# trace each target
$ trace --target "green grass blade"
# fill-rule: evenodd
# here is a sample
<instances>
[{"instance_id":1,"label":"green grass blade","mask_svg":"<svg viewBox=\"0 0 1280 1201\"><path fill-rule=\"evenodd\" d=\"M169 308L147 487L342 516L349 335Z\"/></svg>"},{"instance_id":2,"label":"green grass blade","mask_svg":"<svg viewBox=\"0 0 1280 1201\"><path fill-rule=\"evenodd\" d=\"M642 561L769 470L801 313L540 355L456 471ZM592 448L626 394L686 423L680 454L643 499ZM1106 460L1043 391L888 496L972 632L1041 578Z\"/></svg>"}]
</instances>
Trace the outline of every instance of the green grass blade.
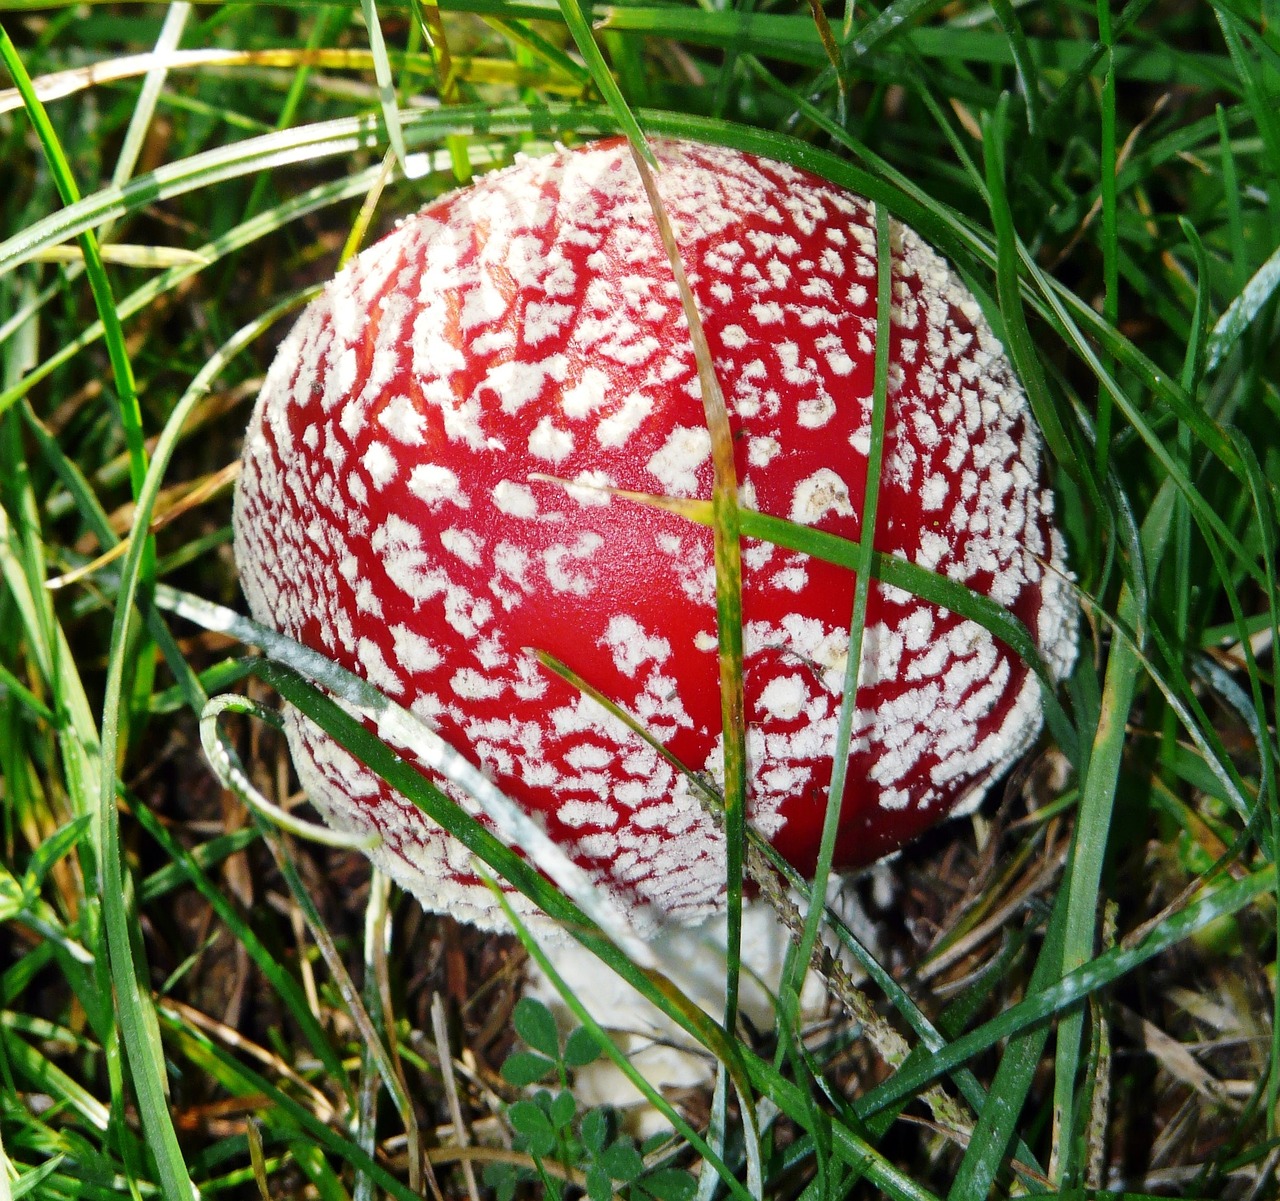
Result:
<instances>
[{"instance_id":1,"label":"green grass blade","mask_svg":"<svg viewBox=\"0 0 1280 1201\"><path fill-rule=\"evenodd\" d=\"M1004 161L1004 148L1007 102L1003 97L995 115L985 126L983 144L987 159L987 188L998 246L997 279L1001 313L1008 336L1008 349L1015 368L1027 392L1028 400L1051 455L1069 473L1080 474L1081 456L1076 453L1052 399L1038 351L1023 317L1018 276L1017 237L1007 196ZM1091 495L1097 497L1097 484L1085 473L1081 478Z\"/></svg>"},{"instance_id":2,"label":"green grass blade","mask_svg":"<svg viewBox=\"0 0 1280 1201\"><path fill-rule=\"evenodd\" d=\"M862 664L862 648L870 590L887 416L889 367L892 336L892 254L889 216L879 206L875 210L877 269L876 341L874 358L871 437L867 458L865 490L860 515L860 538L856 548L855 587L849 630L849 645L833 759L833 765L812 888L812 899L792 965L807 966L818 934L833 860L845 790L853 718ZM783 994L784 1014L793 1025L798 1016L790 1006L798 1001L798 985L794 977L786 982Z\"/></svg>"},{"instance_id":3,"label":"green grass blade","mask_svg":"<svg viewBox=\"0 0 1280 1201\"><path fill-rule=\"evenodd\" d=\"M745 848L747 772L746 731L743 666L741 533L733 436L726 403L672 229L664 211L657 183L637 147L632 147L635 164L640 173L679 292L696 361L705 420L710 436L713 468L712 511L723 748L724 798L724 825L726 845L727 955L725 1025L732 1030L737 1020L742 912L743 858ZM755 1191L760 1187L758 1161L753 1169ZM741 1100L749 1115L750 1101L745 1096Z\"/></svg>"},{"instance_id":4,"label":"green grass blade","mask_svg":"<svg viewBox=\"0 0 1280 1201\"><path fill-rule=\"evenodd\" d=\"M112 176L112 184L119 186L126 182L133 174L155 114L156 109L167 75L167 69L163 61L179 44L193 6L185 0L174 0L168 7L154 53L158 61L147 73L129 124Z\"/></svg>"},{"instance_id":5,"label":"green grass blade","mask_svg":"<svg viewBox=\"0 0 1280 1201\"><path fill-rule=\"evenodd\" d=\"M1110 5L1110 0L1097 0L1099 41L1106 48L1103 60L1106 68L1101 92L1100 195L1102 204L1101 245L1103 260L1103 316L1110 325L1117 326L1119 318L1119 287L1116 172L1116 79ZM1099 392L1095 455L1096 472L1099 477L1106 476L1111 447L1112 406L1110 393L1104 388Z\"/></svg>"},{"instance_id":6,"label":"green grass blade","mask_svg":"<svg viewBox=\"0 0 1280 1201\"><path fill-rule=\"evenodd\" d=\"M917 1093L920 1088L1008 1038L1074 1006L1094 992L1110 984L1228 914L1237 913L1275 890L1277 877L1273 864L1263 869L1236 880L1209 885L1199 900L1165 919L1132 946L1123 945L1104 952L1051 985L1031 995L992 1020L952 1041L928 1060L906 1068L868 1092L856 1104L864 1118Z\"/></svg>"},{"instance_id":7,"label":"green grass blade","mask_svg":"<svg viewBox=\"0 0 1280 1201\"><path fill-rule=\"evenodd\" d=\"M160 1016L170 1036L182 1049L192 1062L203 1064L216 1073L224 1087L234 1095L261 1097L266 1100L265 1110L273 1124L309 1145L321 1148L369 1175L391 1196L400 1201L421 1201L420 1195L410 1190L391 1172L361 1149L358 1144L336 1131L286 1092L278 1088L269 1080L241 1063L161 1003Z\"/></svg>"},{"instance_id":8,"label":"green grass blade","mask_svg":"<svg viewBox=\"0 0 1280 1201\"><path fill-rule=\"evenodd\" d=\"M1278 248L1255 272L1216 322L1211 333L1206 355L1205 372L1212 372L1220 366L1280 289L1280 248Z\"/></svg>"},{"instance_id":9,"label":"green grass blade","mask_svg":"<svg viewBox=\"0 0 1280 1201\"><path fill-rule=\"evenodd\" d=\"M146 456L140 411L132 367L111 288L96 236L86 229L80 238L86 271L104 331L117 393L121 420L129 450L131 479L135 494L140 490L146 469ZM80 194L57 136L43 106L37 97L17 51L4 28L0 25L0 54L23 99L65 205L71 206L80 200Z\"/></svg>"},{"instance_id":10,"label":"green grass blade","mask_svg":"<svg viewBox=\"0 0 1280 1201\"><path fill-rule=\"evenodd\" d=\"M261 970L275 992L288 1008L318 1060L326 1066L332 1080L346 1080L346 1073L329 1037L316 1020L297 981L276 960L271 950L257 935L206 872L207 866L261 838L261 830L249 827L223 839L217 847L209 844L189 853L142 804L133 804L132 809L136 820L162 848L170 860L170 866L144 880L139 887L139 901L156 899L174 886L178 877L186 879L200 892Z\"/></svg>"},{"instance_id":11,"label":"green grass blade","mask_svg":"<svg viewBox=\"0 0 1280 1201\"><path fill-rule=\"evenodd\" d=\"M645 139L643 131L621 91L600 50L591 27L578 0L559 0L560 13L589 71L593 81L621 130L635 149L652 168L657 164Z\"/></svg>"},{"instance_id":12,"label":"green grass blade","mask_svg":"<svg viewBox=\"0 0 1280 1201\"><path fill-rule=\"evenodd\" d=\"M967 1201L988 1196L1005 1161L1034 1076L1039 1066L1050 1031L1047 1024L1039 1024L1020 1031L1008 1040L959 1170L953 1179L947 1201ZM1029 987L1030 996L1041 993L1058 978L1067 895L1060 892Z\"/></svg>"},{"instance_id":13,"label":"green grass blade","mask_svg":"<svg viewBox=\"0 0 1280 1201\"><path fill-rule=\"evenodd\" d=\"M382 114L389 142L402 170L407 175L411 175L394 81L375 0L361 0L361 9L365 23L372 55Z\"/></svg>"}]
</instances>

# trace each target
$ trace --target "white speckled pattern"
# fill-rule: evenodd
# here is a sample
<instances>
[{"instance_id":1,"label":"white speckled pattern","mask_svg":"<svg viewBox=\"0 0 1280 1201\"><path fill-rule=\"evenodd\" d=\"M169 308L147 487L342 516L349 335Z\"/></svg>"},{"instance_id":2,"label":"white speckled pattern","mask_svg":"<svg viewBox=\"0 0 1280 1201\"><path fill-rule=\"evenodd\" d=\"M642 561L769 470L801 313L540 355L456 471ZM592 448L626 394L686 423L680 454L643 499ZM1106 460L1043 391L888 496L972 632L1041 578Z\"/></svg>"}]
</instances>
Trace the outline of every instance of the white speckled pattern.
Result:
<instances>
[{"instance_id":1,"label":"white speckled pattern","mask_svg":"<svg viewBox=\"0 0 1280 1201\"><path fill-rule=\"evenodd\" d=\"M604 886L660 915L691 922L716 909L722 892L723 841L679 774L607 712L540 668L525 648L547 649L632 713L693 771L721 771L711 533L584 486L567 490L531 477L549 472L578 482L689 497L710 495L710 451L686 326L648 205L625 145L614 141L523 162L433 204L358 257L307 310L279 350L251 421L235 503L236 552L253 615L332 656L432 723L532 811ZM856 538L870 429L876 269L872 211L865 201L796 169L718 148L659 142L659 187L674 225L735 427L744 504ZM977 305L946 264L908 229L894 224L893 372L877 546L988 593L1026 622L1059 677L1075 659L1075 618L1059 576L1065 558L1026 401ZM1037 682L1019 660L981 628L894 588L873 587L864 647L839 862L864 863L889 851L984 790L1034 739L1041 723ZM853 583L849 572L772 546L746 543L744 605L752 821L802 870L812 865L839 711ZM290 720L289 735L301 781L331 823L385 835L375 859L430 908L493 925L488 898L457 846L303 719Z\"/></svg>"}]
</instances>

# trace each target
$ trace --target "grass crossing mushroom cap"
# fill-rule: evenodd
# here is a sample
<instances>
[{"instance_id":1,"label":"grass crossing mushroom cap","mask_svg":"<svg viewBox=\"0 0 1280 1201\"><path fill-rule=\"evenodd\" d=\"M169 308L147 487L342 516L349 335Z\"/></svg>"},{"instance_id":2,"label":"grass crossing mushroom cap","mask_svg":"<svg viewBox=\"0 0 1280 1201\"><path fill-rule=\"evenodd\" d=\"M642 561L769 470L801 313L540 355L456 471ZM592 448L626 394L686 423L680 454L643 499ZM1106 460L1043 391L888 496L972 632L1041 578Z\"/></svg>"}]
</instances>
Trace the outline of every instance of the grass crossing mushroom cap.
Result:
<instances>
[{"instance_id":1,"label":"grass crossing mushroom cap","mask_svg":"<svg viewBox=\"0 0 1280 1201\"><path fill-rule=\"evenodd\" d=\"M671 514L610 496L601 486L683 497L709 497L712 468L694 357L670 265L626 142L615 139L520 162L433 203L355 259L306 310L276 355L251 421L235 503L235 550L253 616L334 658L425 719L478 764L608 890L650 920L696 921L719 907L724 889L724 840L683 777L612 714L540 666L527 648L545 649L633 715L689 768L716 777L722 768L712 533ZM857 539L872 411L877 265L871 204L807 172L730 149L656 141L657 181L695 294L732 422L743 505ZM895 221L888 418L875 546L988 594L1025 622L1058 677L1074 662L1075 626L1038 436L1022 391L973 297L937 253ZM878 582L871 587L837 866L870 863L968 804L1031 743L1042 724L1037 680L1021 660L978 624ZM773 545L744 542L743 606L750 821L803 872L813 868L830 776L855 579L847 570ZM428 907L491 926L503 924L461 847L305 718L287 718L294 763L310 797L333 825L384 835L375 860ZM548 473L588 487L567 488L535 478Z\"/></svg>"}]
</instances>

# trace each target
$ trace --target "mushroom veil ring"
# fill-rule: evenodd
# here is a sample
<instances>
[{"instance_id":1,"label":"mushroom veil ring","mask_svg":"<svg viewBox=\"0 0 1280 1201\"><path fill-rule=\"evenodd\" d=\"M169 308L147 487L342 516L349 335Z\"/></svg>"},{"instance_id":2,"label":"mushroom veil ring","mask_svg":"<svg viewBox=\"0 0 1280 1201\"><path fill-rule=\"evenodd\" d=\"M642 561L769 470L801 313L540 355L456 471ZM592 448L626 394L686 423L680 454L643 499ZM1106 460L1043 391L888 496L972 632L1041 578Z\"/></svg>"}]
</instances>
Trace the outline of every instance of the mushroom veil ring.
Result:
<instances>
[{"instance_id":1,"label":"mushroom veil ring","mask_svg":"<svg viewBox=\"0 0 1280 1201\"><path fill-rule=\"evenodd\" d=\"M698 922L724 903L724 837L687 776L656 748L712 780L723 770L712 531L619 492L702 499L711 496L712 456L688 326L653 211L625 142L615 139L520 161L428 206L352 261L302 315L274 361L251 420L235 502L235 549L252 615L358 673L434 728L529 813L596 884L646 924ZM656 176L729 410L742 506L857 541L868 465L877 331L875 218L869 202L798 168L720 147L655 141ZM875 549L959 582L1013 612L1030 632L1055 678L1075 660L1075 624L1041 443L1023 393L977 302L947 264L909 228L892 223L890 366ZM865 621L836 866L853 867L887 855L948 814L970 808L1036 737L1042 721L1039 680L1022 659L981 625L901 588L874 582ZM832 771L848 652L854 573L833 563L748 537L741 546L748 821L802 873L813 869ZM331 825L380 836L374 860L427 907L497 929L504 921L462 847L303 716L290 712L286 727L300 781ZM552 656L642 726L650 738L539 661L530 647Z\"/></svg>"}]
</instances>

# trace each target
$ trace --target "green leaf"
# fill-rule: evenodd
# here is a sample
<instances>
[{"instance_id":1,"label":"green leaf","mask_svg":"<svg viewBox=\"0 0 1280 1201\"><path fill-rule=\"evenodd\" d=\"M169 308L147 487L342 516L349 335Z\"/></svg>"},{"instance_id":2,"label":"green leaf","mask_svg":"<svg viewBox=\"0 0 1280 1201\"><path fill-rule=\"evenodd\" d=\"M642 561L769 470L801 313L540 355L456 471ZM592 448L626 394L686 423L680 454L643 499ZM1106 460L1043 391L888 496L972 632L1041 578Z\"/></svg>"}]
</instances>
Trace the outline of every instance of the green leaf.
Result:
<instances>
[{"instance_id":1,"label":"green leaf","mask_svg":"<svg viewBox=\"0 0 1280 1201\"><path fill-rule=\"evenodd\" d=\"M669 1130L662 1130L648 1137L642 1141L640 1149L642 1157L648 1158L661 1150L673 1141L673 1132Z\"/></svg>"},{"instance_id":2,"label":"green leaf","mask_svg":"<svg viewBox=\"0 0 1280 1201\"><path fill-rule=\"evenodd\" d=\"M612 1183L609 1175L600 1165L596 1164L589 1169L586 1176L587 1195L591 1201L610 1201L613 1195Z\"/></svg>"},{"instance_id":3,"label":"green leaf","mask_svg":"<svg viewBox=\"0 0 1280 1201\"><path fill-rule=\"evenodd\" d=\"M643 1161L630 1139L623 1137L607 1149L600 1158L600 1162L615 1180L630 1182L638 1178L644 1170Z\"/></svg>"},{"instance_id":4,"label":"green leaf","mask_svg":"<svg viewBox=\"0 0 1280 1201\"><path fill-rule=\"evenodd\" d=\"M524 997L516 1004L513 1015L513 1023L517 1033L529 1047L554 1060L560 1060L559 1036L554 1017L543 1003L530 997Z\"/></svg>"},{"instance_id":5,"label":"green leaf","mask_svg":"<svg viewBox=\"0 0 1280 1201\"><path fill-rule=\"evenodd\" d=\"M581 1121L580 1134L583 1144L591 1151L598 1154L604 1149L610 1133L611 1122L610 1111L604 1108L596 1108L587 1112Z\"/></svg>"},{"instance_id":6,"label":"green leaf","mask_svg":"<svg viewBox=\"0 0 1280 1201\"><path fill-rule=\"evenodd\" d=\"M512 1201L517 1183L517 1171L512 1165L504 1163L490 1163L485 1166L483 1173L483 1180L485 1185L493 1190L497 1201Z\"/></svg>"},{"instance_id":7,"label":"green leaf","mask_svg":"<svg viewBox=\"0 0 1280 1201\"><path fill-rule=\"evenodd\" d=\"M506 1059L501 1068L501 1074L504 1080L515 1087L521 1088L529 1086L545 1079L556 1067L555 1063L538 1054L530 1052L515 1052Z\"/></svg>"},{"instance_id":8,"label":"green leaf","mask_svg":"<svg viewBox=\"0 0 1280 1201\"><path fill-rule=\"evenodd\" d=\"M659 1169L643 1177L638 1183L639 1187L661 1201L686 1201L694 1195L698 1183L690 1173L676 1169Z\"/></svg>"},{"instance_id":9,"label":"green leaf","mask_svg":"<svg viewBox=\"0 0 1280 1201\"><path fill-rule=\"evenodd\" d=\"M603 1051L593 1033L584 1027L577 1027L570 1034L565 1045L563 1059L566 1066L574 1068L585 1066L597 1060Z\"/></svg>"},{"instance_id":10,"label":"green leaf","mask_svg":"<svg viewBox=\"0 0 1280 1201\"><path fill-rule=\"evenodd\" d=\"M552 1123L557 1130L563 1130L569 1127L576 1115L577 1107L574 1095L569 1090L565 1089L556 1094L549 1104L549 1115Z\"/></svg>"},{"instance_id":11,"label":"green leaf","mask_svg":"<svg viewBox=\"0 0 1280 1201\"><path fill-rule=\"evenodd\" d=\"M521 1100L515 1103L508 1108L508 1119L513 1129L525 1138L530 1151L537 1156L549 1156L555 1148L556 1133L549 1117L539 1105L532 1101Z\"/></svg>"}]
</instances>

